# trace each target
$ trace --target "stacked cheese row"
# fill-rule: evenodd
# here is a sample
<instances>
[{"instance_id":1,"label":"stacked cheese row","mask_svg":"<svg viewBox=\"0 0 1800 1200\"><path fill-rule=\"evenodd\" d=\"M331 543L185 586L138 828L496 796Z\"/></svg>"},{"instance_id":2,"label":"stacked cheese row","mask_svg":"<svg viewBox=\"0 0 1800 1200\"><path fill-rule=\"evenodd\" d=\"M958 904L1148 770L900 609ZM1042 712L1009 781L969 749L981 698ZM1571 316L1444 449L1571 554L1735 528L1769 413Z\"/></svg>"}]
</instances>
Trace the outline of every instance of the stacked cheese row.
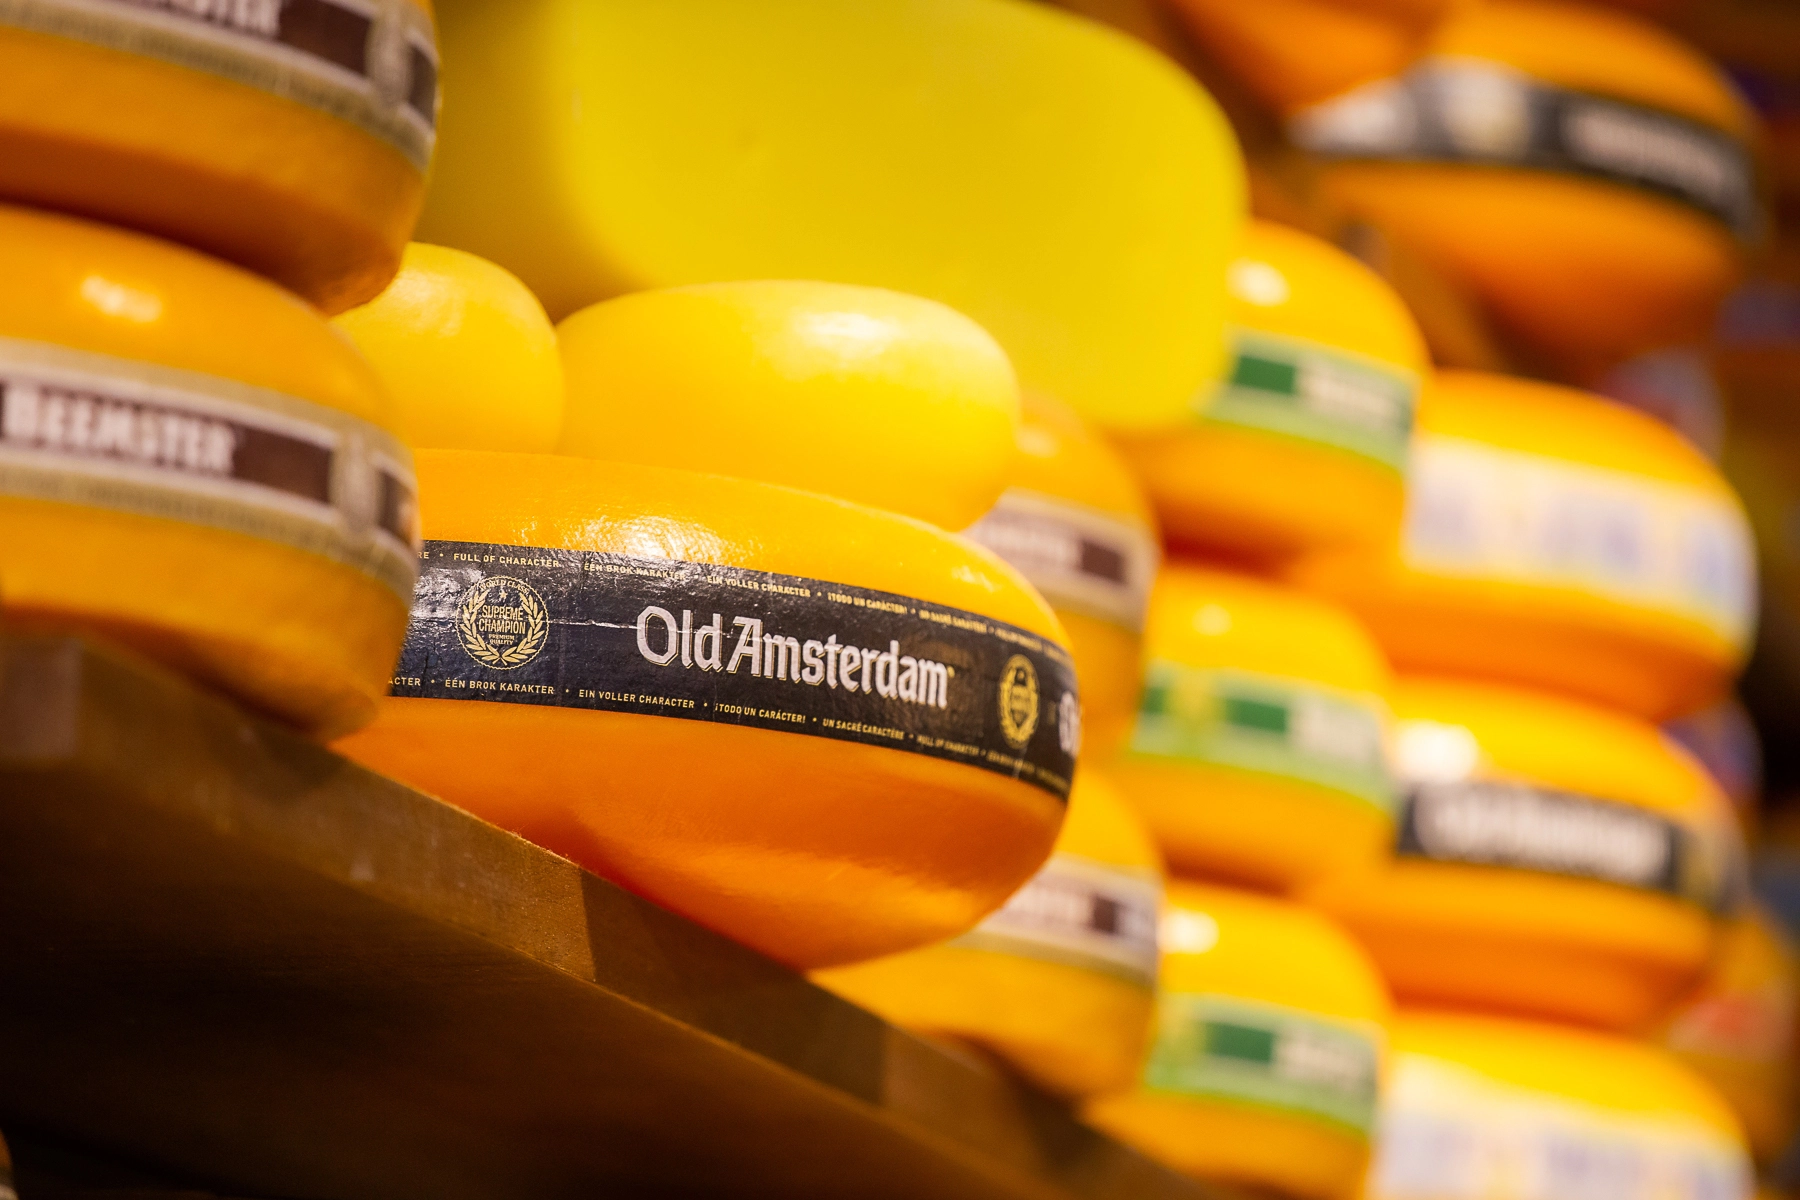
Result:
<instances>
[{"instance_id":1,"label":"stacked cheese row","mask_svg":"<svg viewBox=\"0 0 1800 1200\"><path fill-rule=\"evenodd\" d=\"M1743 894L1738 828L1716 784L1655 725L1714 702L1742 663L1754 617L1754 566L1741 505L1704 457L1656 422L1570 388L1468 371L1433 371L1408 313L1373 275L1294 230L1257 226L1231 270L1235 363L1188 427L1133 431L1121 442L1151 494L1174 559L1152 597L1140 720L1111 774L1148 820L1174 872L1206 883L1175 886L1156 1047L1136 1094L1095 1103L1096 1121L1201 1174L1307 1196L1577 1197L1624 1186L1739 1195L1750 1185L1745 1136L1760 1157L1780 1147L1792 1118L1785 1056L1795 999L1792 956ZM1514 360L1578 383L1699 327L1736 270L1736 242L1754 227L1745 110L1710 63L1635 21L1562 6L1505 2L1460 6L1298 0L1268 7L1170 0L1201 54L1278 114L1322 183L1321 206L1416 252L1500 332ZM1258 931L1268 958L1247 973L1233 934L1251 897L1221 883L1284 896L1295 932ZM1353 936L1359 969L1302 941L1316 913ZM1598 1165L1578 1178L1559 1165L1559 1145ZM1366 1180L1360 1165L1379 1112L1380 1152ZM1296 989L1288 962L1320 964ZM1437 356L1458 359L1453 338L1432 338Z\"/></svg>"}]
</instances>

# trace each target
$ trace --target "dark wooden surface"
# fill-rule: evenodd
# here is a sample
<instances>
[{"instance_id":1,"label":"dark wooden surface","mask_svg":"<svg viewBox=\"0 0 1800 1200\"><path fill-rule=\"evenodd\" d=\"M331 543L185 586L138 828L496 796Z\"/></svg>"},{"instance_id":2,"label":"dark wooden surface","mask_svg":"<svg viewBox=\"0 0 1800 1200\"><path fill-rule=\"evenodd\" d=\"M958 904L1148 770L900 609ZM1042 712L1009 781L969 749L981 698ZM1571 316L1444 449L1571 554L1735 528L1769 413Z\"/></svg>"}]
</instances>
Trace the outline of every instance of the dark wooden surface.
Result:
<instances>
[{"instance_id":1,"label":"dark wooden surface","mask_svg":"<svg viewBox=\"0 0 1800 1200\"><path fill-rule=\"evenodd\" d=\"M1060 1106L981 1065L903 1034L756 955L449 806L380 778L144 666L66 640L0 640L0 1127L104 1151L201 1193L321 1200L387 1200L595 1196L1196 1198L1207 1193L1075 1123Z\"/></svg>"}]
</instances>

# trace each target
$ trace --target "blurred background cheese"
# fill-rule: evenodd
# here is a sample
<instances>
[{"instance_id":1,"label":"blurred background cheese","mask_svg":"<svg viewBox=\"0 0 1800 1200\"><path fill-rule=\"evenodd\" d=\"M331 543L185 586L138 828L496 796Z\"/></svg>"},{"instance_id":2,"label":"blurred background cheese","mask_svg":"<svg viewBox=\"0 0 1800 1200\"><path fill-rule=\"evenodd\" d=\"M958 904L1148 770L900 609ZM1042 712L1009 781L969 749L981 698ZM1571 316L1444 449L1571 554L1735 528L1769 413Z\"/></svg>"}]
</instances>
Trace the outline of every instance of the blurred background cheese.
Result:
<instances>
[{"instance_id":1,"label":"blurred background cheese","mask_svg":"<svg viewBox=\"0 0 1800 1200\"><path fill-rule=\"evenodd\" d=\"M1357 1195L1373 1131L1390 1006L1383 984L1360 949L1328 920L1304 908L1247 892L1173 882L1160 936L1164 952L1155 1035L1138 1088L1092 1101L1083 1109L1089 1122L1170 1165L1204 1179L1248 1187L1260 1194L1322 1199Z\"/></svg>"},{"instance_id":2,"label":"blurred background cheese","mask_svg":"<svg viewBox=\"0 0 1800 1200\"><path fill-rule=\"evenodd\" d=\"M345 754L542 844L658 902L797 967L826 966L903 950L966 931L1028 879L1047 857L1061 822L1079 734L1078 698L1061 628L1048 607L1012 569L973 543L901 516L772 485L661 468L542 455L422 450L419 460L425 567L395 690L372 727L339 744ZM938 664L936 691L908 691L914 657ZM1010 762L1015 753L1061 774L1059 779Z\"/></svg>"},{"instance_id":3,"label":"blurred background cheese","mask_svg":"<svg viewBox=\"0 0 1800 1200\"><path fill-rule=\"evenodd\" d=\"M824 0L712 0L674 5L608 0L455 0L440 7L449 105L422 237L486 256L519 274L558 319L597 301L643 289L738 279L820 279L894 289L943 302L981 323L1004 345L1026 387L1049 392L1106 425L1141 426L1178 417L1194 390L1221 371L1225 262L1245 204L1242 168L1231 131L1204 91L1156 54L1103 27L1018 0L931 0L853 6Z\"/></svg>"},{"instance_id":4,"label":"blurred background cheese","mask_svg":"<svg viewBox=\"0 0 1800 1200\"><path fill-rule=\"evenodd\" d=\"M1366 1200L1590 1200L1594 1197L1639 1195L1701 1200L1748 1200L1754 1183L1740 1125L1716 1093L1666 1052L1651 1045L1573 1028L1488 1016L1404 1009L1394 1018L1393 1073L1383 1100L1378 1154L1365 1192Z\"/></svg>"},{"instance_id":5,"label":"blurred background cheese","mask_svg":"<svg viewBox=\"0 0 1800 1200\"><path fill-rule=\"evenodd\" d=\"M258 271L333 313L373 298L393 276L423 201L437 118L437 52L430 0L311 0L306 4L87 3L80 0L22 0L0 13L0 198L78 214L178 241Z\"/></svg>"},{"instance_id":6,"label":"blurred background cheese","mask_svg":"<svg viewBox=\"0 0 1800 1200\"><path fill-rule=\"evenodd\" d=\"M309 733L329 737L370 720L401 642L416 571L416 518L410 453L396 435L397 415L373 372L321 316L297 298L239 269L159 240L24 208L0 207L0 435L0 608L11 626L95 633L157 659Z\"/></svg>"},{"instance_id":7,"label":"blurred background cheese","mask_svg":"<svg viewBox=\"0 0 1800 1200\"><path fill-rule=\"evenodd\" d=\"M1173 869L1284 890L1376 861L1393 837L1393 791L1385 763L1388 673L1379 652L1353 618L1323 601L1250 575L1178 561L1165 568L1154 589L1146 635L1144 684L1136 726L1125 752L1108 770L1146 819Z\"/></svg>"},{"instance_id":8,"label":"blurred background cheese","mask_svg":"<svg viewBox=\"0 0 1800 1200\"><path fill-rule=\"evenodd\" d=\"M564 381L556 334L539 302L517 278L496 265L463 252L416 242L407 247L401 272L378 298L335 319L374 367L394 401L409 442L417 448L547 452L554 448L563 425Z\"/></svg>"},{"instance_id":9,"label":"blurred background cheese","mask_svg":"<svg viewBox=\"0 0 1800 1200\"><path fill-rule=\"evenodd\" d=\"M814 973L815 982L908 1028L973 1043L996 1054L1022 1074L1058 1094L1077 1097L1130 1088L1140 1069L1152 1017L1157 966L1157 926L1162 895L1161 859L1140 820L1101 773L1084 767L1070 796L1068 814L1050 859L1034 878L975 929L946 943L886 959Z\"/></svg>"},{"instance_id":10,"label":"blurred background cheese","mask_svg":"<svg viewBox=\"0 0 1800 1200\"><path fill-rule=\"evenodd\" d=\"M1137 708L1143 624L1160 555L1155 520L1144 492L1117 452L1066 406L1041 395L1027 394L1007 488L994 507L964 533L1015 566L1048 600L1068 634L1079 677L1084 708L1083 757L1088 762L1106 762L1127 736Z\"/></svg>"},{"instance_id":11,"label":"blurred background cheese","mask_svg":"<svg viewBox=\"0 0 1800 1200\"><path fill-rule=\"evenodd\" d=\"M1323 546L1382 544L1399 528L1403 510L1406 455L1421 378L1429 369L1424 342L1400 298L1373 272L1337 248L1296 229L1255 221L1229 267L1231 364L1224 381L1195 399L1194 413L1184 426L1123 439L1130 461L1145 482L1170 542L1179 546L1267 561Z\"/></svg>"},{"instance_id":12,"label":"blurred background cheese","mask_svg":"<svg viewBox=\"0 0 1800 1200\"><path fill-rule=\"evenodd\" d=\"M1716 1088L1741 1121L1754 1157L1762 1164L1774 1164L1789 1146L1800 1112L1796 1105L1796 1034L1800 1029L1800 970L1791 941L1766 909L1749 904L1726 920L1705 976L1663 1025L1658 1040Z\"/></svg>"},{"instance_id":13,"label":"blurred background cheese","mask_svg":"<svg viewBox=\"0 0 1800 1200\"><path fill-rule=\"evenodd\" d=\"M1751 150L1752 115L1717 65L1642 19L1581 5L1518 0L1463 4L1436 30L1427 57L1404 73L1371 83L1295 116L1292 131L1299 144L1330 160L1326 186L1347 209L1386 222L1472 287L1502 326L1548 367L1582 380L1633 354L1700 337L1739 272L1740 248L1762 231Z\"/></svg>"},{"instance_id":14,"label":"blurred background cheese","mask_svg":"<svg viewBox=\"0 0 1800 1200\"><path fill-rule=\"evenodd\" d=\"M1395 684L1396 760L1406 791L1395 858L1366 876L1342 876L1312 888L1307 898L1339 918L1365 944L1402 1002L1468 1005L1643 1032L1698 980L1712 953L1715 916L1737 899L1741 852L1728 804L1699 766L1653 726L1625 714L1522 689L1443 678L1403 677Z\"/></svg>"},{"instance_id":15,"label":"blurred background cheese","mask_svg":"<svg viewBox=\"0 0 1800 1200\"><path fill-rule=\"evenodd\" d=\"M819 283L766 281L704 285L639 293L586 308L563 321L558 330L570 393L558 449L565 454L739 476L815 491L924 519L947 529L960 530L982 515L999 496L1014 458L1019 416L1018 386L1006 354L981 326L942 304L881 289Z\"/></svg>"},{"instance_id":16,"label":"blurred background cheese","mask_svg":"<svg viewBox=\"0 0 1800 1200\"><path fill-rule=\"evenodd\" d=\"M1753 628L1756 589L1751 539L1742 507L1717 470L1684 439L1650 417L1571 389L1481 373L1440 373L1425 399L1410 468L1407 520L1397 547L1384 553L1334 552L1315 555L1293 569L1294 580L1337 598L1360 614L1397 668L1455 672L1564 691L1658 720L1692 710L1716 699L1742 663Z\"/></svg>"},{"instance_id":17,"label":"blurred background cheese","mask_svg":"<svg viewBox=\"0 0 1800 1200\"><path fill-rule=\"evenodd\" d=\"M1457 0L1273 0L1250 4L1226 0L1164 0L1182 19L1195 38L1246 88L1275 109L1285 110L1320 101L1352 87L1400 71L1427 49L1433 28L1457 7Z\"/></svg>"}]
</instances>

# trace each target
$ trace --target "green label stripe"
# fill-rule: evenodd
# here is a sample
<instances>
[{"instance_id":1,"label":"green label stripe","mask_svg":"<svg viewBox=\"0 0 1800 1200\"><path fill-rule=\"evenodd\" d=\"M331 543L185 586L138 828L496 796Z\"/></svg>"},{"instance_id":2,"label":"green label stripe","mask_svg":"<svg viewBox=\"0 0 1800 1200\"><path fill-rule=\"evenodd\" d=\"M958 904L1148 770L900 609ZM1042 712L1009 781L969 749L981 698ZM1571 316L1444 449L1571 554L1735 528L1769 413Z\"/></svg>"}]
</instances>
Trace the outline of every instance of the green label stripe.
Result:
<instances>
[{"instance_id":1,"label":"green label stripe","mask_svg":"<svg viewBox=\"0 0 1800 1200\"><path fill-rule=\"evenodd\" d=\"M1417 377L1386 364L1304 340L1238 329L1235 336L1235 360L1231 375L1201 406L1201 419L1250 428L1334 448L1401 472L1405 468L1418 388Z\"/></svg>"},{"instance_id":2,"label":"green label stripe","mask_svg":"<svg viewBox=\"0 0 1800 1200\"><path fill-rule=\"evenodd\" d=\"M1378 1091L1380 1049L1373 1032L1280 1006L1220 995L1172 993L1160 997L1156 1037L1142 1077L1146 1089L1166 1094L1246 1104L1321 1120L1367 1136L1373 1129Z\"/></svg>"},{"instance_id":3,"label":"green label stripe","mask_svg":"<svg viewBox=\"0 0 1800 1200\"><path fill-rule=\"evenodd\" d=\"M1392 812L1396 805L1396 789L1386 769L1383 744L1384 710L1377 699L1249 672L1204 669L1155 659L1147 667L1130 751L1139 755L1181 759L1310 783Z\"/></svg>"}]
</instances>

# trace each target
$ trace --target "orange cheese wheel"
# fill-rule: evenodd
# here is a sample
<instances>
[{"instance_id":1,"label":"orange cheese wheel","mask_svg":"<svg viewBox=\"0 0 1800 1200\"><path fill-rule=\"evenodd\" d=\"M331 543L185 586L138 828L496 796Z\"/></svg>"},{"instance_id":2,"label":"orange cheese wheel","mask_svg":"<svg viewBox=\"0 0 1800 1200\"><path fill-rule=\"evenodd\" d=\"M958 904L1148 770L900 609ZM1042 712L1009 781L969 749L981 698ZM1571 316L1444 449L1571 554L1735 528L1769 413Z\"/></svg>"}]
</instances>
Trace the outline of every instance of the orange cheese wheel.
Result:
<instances>
[{"instance_id":1,"label":"orange cheese wheel","mask_svg":"<svg viewBox=\"0 0 1800 1200\"><path fill-rule=\"evenodd\" d=\"M1165 568L1152 595L1140 705L1131 740L1108 771L1147 820L1173 870L1284 890L1375 861L1392 838L1394 796L1384 757L1389 676L1380 652L1354 618L1325 601L1249 575L1177 561Z\"/></svg>"},{"instance_id":2,"label":"orange cheese wheel","mask_svg":"<svg viewBox=\"0 0 1800 1200\"><path fill-rule=\"evenodd\" d=\"M410 453L395 435L398 417L372 370L314 309L262 279L170 243L41 212L0 206L0 366L0 609L9 625L104 634L316 736L342 734L372 718L401 642L417 564Z\"/></svg>"},{"instance_id":3,"label":"orange cheese wheel","mask_svg":"<svg viewBox=\"0 0 1800 1200\"><path fill-rule=\"evenodd\" d=\"M1496 0L1463 6L1436 31L1428 56L1405 73L1369 84L1297 115L1292 129L1297 142L1330 159L1326 187L1347 209L1388 225L1471 286L1510 333L1557 369L1583 377L1625 357L1699 336L1739 271L1739 246L1759 233L1749 110L1717 67L1658 28L1626 14L1539 0Z\"/></svg>"},{"instance_id":4,"label":"orange cheese wheel","mask_svg":"<svg viewBox=\"0 0 1800 1200\"><path fill-rule=\"evenodd\" d=\"M821 967L891 953L960 933L1003 902L1045 860L1060 825L1079 743L1079 700L1062 630L1044 602L1006 565L977 546L919 521L777 486L659 468L541 455L422 450L419 461L424 554L412 619L390 697L374 725L340 744L345 753L536 841L662 904L798 967Z\"/></svg>"},{"instance_id":5,"label":"orange cheese wheel","mask_svg":"<svg viewBox=\"0 0 1800 1200\"><path fill-rule=\"evenodd\" d=\"M1741 504L1715 468L1691 445L1651 417L1572 389L1470 371L1440 373L1422 405L1409 470L1408 515L1398 545L1379 552L1342 551L1315 555L1294 567L1292 578L1355 609L1399 669L1460 673L1564 691L1659 720L1703 707L1719 695L1744 658L1754 617L1756 587L1750 533Z\"/></svg>"},{"instance_id":6,"label":"orange cheese wheel","mask_svg":"<svg viewBox=\"0 0 1800 1200\"><path fill-rule=\"evenodd\" d=\"M1140 820L1101 773L1084 766L1071 793L1068 815L1049 862L1027 884L975 929L947 943L874 961L815 973L814 981L908 1028L970 1042L996 1054L1025 1077L1058 1094L1079 1097L1129 1088L1140 1067L1152 1017L1157 963L1157 926L1162 889L1160 858Z\"/></svg>"},{"instance_id":7,"label":"orange cheese wheel","mask_svg":"<svg viewBox=\"0 0 1800 1200\"><path fill-rule=\"evenodd\" d=\"M1401 298L1374 272L1334 246L1305 233L1268 222L1253 222L1228 271L1231 363L1224 379L1197 398L1188 422L1155 432L1122 436L1120 443L1151 496L1167 537L1173 545L1251 560L1280 559L1324 546L1381 544L1398 530L1404 504L1404 469L1420 383L1430 367L1423 338Z\"/></svg>"},{"instance_id":8,"label":"orange cheese wheel","mask_svg":"<svg viewBox=\"0 0 1800 1200\"><path fill-rule=\"evenodd\" d=\"M1084 760L1097 762L1109 759L1128 735L1137 704L1142 636L1149 595L1160 558L1155 518L1143 490L1120 455L1070 409L1041 395L1027 394L1007 487L996 505L964 533L1014 565L1050 603L1069 636L1084 703Z\"/></svg>"},{"instance_id":9,"label":"orange cheese wheel","mask_svg":"<svg viewBox=\"0 0 1800 1200\"><path fill-rule=\"evenodd\" d=\"M245 0L229 4L86 2L79 0L26 0L0 15L0 198L72 212L186 243L269 276L332 313L373 298L392 277L422 204L437 115L437 52L430 0Z\"/></svg>"},{"instance_id":10,"label":"orange cheese wheel","mask_svg":"<svg viewBox=\"0 0 1800 1200\"><path fill-rule=\"evenodd\" d=\"M1400 70L1426 50L1432 28L1457 6L1455 0L1265 0L1249 4L1227 0L1165 0L1181 17L1194 36L1252 92L1272 107L1285 111L1320 101L1349 88Z\"/></svg>"},{"instance_id":11,"label":"orange cheese wheel","mask_svg":"<svg viewBox=\"0 0 1800 1200\"><path fill-rule=\"evenodd\" d=\"M1741 848L1728 804L1698 764L1653 726L1628 715L1545 694L1445 678L1403 676L1395 688L1396 760L1406 793L1392 861L1326 881L1305 892L1306 898L1339 918L1365 944L1401 1001L1479 1007L1644 1032L1697 980L1711 955L1716 915L1736 899Z\"/></svg>"},{"instance_id":12,"label":"orange cheese wheel","mask_svg":"<svg viewBox=\"0 0 1800 1200\"><path fill-rule=\"evenodd\" d=\"M1089 1122L1157 1159L1200 1178L1299 1200L1345 1200L1355 1196L1371 1151L1390 998L1364 952L1333 922L1299 905L1252 893L1174 881L1160 934L1164 955L1152 1047L1136 1088L1090 1100L1083 1111Z\"/></svg>"},{"instance_id":13,"label":"orange cheese wheel","mask_svg":"<svg viewBox=\"0 0 1800 1200\"><path fill-rule=\"evenodd\" d=\"M1478 1200L1589 1200L1601 1196L1653 1195L1674 1200L1749 1200L1755 1183L1741 1128L1717 1093L1665 1050L1642 1042L1560 1025L1433 1009L1403 1009L1394 1018L1392 1067L1383 1095L1379 1148L1363 1192L1364 1200L1418 1200L1449 1196Z\"/></svg>"}]
</instances>

